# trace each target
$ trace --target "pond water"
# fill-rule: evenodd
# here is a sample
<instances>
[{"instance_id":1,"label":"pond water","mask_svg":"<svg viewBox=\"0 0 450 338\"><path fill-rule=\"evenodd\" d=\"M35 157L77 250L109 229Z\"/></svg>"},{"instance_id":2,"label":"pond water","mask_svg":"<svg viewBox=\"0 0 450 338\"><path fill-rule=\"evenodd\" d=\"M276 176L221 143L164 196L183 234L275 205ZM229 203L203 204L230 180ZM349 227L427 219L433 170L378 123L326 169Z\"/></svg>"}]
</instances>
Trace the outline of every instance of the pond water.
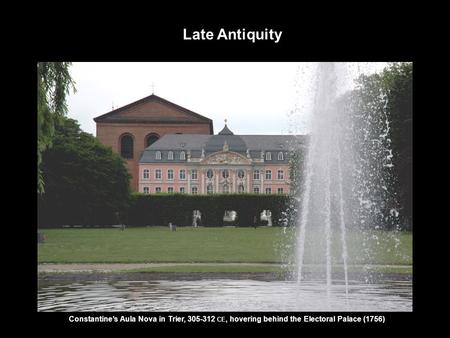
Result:
<instances>
[{"instance_id":1,"label":"pond water","mask_svg":"<svg viewBox=\"0 0 450 338\"><path fill-rule=\"evenodd\" d=\"M304 281L300 286L291 281L268 281L221 279L203 279L201 280L163 280L141 281L101 281L77 283L51 282L43 281L39 283L38 298L38 311L61 311L65 312L80 311L253 311L396 311L404 312L412 311L412 281L389 280L374 284L367 284L355 281L349 281L348 294L346 298L344 282L334 281L330 292L326 291L326 281Z\"/></svg>"}]
</instances>

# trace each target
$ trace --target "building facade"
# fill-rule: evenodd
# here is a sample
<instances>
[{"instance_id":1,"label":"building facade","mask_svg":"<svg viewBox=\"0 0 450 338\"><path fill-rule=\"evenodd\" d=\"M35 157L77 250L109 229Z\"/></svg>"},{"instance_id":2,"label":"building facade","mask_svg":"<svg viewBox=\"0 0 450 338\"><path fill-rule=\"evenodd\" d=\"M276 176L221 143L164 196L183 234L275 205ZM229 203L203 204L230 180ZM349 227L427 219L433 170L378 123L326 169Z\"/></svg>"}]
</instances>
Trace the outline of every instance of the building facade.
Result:
<instances>
[{"instance_id":1,"label":"building facade","mask_svg":"<svg viewBox=\"0 0 450 338\"><path fill-rule=\"evenodd\" d=\"M216 135L166 135L150 146L146 148L139 163L139 192L146 193L178 193L201 194L226 193L288 194L290 191L290 180L289 163L293 149L303 140L299 137L288 135L236 135L226 126Z\"/></svg>"},{"instance_id":2,"label":"building facade","mask_svg":"<svg viewBox=\"0 0 450 338\"><path fill-rule=\"evenodd\" d=\"M152 94L152 95L97 117L93 119L96 123L96 136L102 144L112 147L113 151L120 154L126 161L129 172L132 177L130 182L132 190L138 191L139 161L145 148L147 147L166 134L204 134L208 135L213 134L213 124L212 120L157 96Z\"/></svg>"},{"instance_id":3,"label":"building facade","mask_svg":"<svg viewBox=\"0 0 450 338\"><path fill-rule=\"evenodd\" d=\"M304 143L303 136L283 135L235 135L226 125L217 135L213 135L213 121L205 117L152 94L142 99L95 118L98 139L105 145L109 146L126 160L131 179L131 190L143 193L180 193L197 194L232 193L288 194L290 190L290 182L289 163L292 152Z\"/></svg>"}]
</instances>

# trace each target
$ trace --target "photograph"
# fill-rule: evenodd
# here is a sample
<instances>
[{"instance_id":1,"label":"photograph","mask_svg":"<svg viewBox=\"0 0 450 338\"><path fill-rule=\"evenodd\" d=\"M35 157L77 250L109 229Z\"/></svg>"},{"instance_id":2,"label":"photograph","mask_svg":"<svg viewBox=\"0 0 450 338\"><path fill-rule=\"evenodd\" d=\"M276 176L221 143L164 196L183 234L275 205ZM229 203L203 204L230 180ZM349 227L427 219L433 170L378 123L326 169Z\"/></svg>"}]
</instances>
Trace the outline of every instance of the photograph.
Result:
<instances>
[{"instance_id":1,"label":"photograph","mask_svg":"<svg viewBox=\"0 0 450 338\"><path fill-rule=\"evenodd\" d=\"M412 102L413 62L394 59L388 62L301 61L229 61L107 62L97 61L37 62L37 118L37 312L79 313L69 321L92 321L79 312L98 312L113 321L152 321L152 313L182 314L180 321L188 322L297 321L353 321L363 317L333 316L338 313L364 313L413 312ZM282 43L284 35L267 30L251 36L249 30L241 35L249 45L265 38ZM187 29L184 37L194 44L202 35ZM328 313L324 316L303 316L291 318L290 314ZM267 311L271 316L250 316Z\"/></svg>"}]
</instances>

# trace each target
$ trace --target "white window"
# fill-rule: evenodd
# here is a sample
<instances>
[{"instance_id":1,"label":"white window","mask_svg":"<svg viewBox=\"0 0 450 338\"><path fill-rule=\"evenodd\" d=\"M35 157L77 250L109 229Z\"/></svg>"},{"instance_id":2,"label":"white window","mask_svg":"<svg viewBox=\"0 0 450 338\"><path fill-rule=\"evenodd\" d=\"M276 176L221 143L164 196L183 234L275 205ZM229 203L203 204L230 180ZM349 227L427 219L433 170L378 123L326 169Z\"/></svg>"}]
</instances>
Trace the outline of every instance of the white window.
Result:
<instances>
[{"instance_id":1,"label":"white window","mask_svg":"<svg viewBox=\"0 0 450 338\"><path fill-rule=\"evenodd\" d=\"M161 169L156 169L155 172L155 179L160 180L162 179L162 173Z\"/></svg>"},{"instance_id":2,"label":"white window","mask_svg":"<svg viewBox=\"0 0 450 338\"><path fill-rule=\"evenodd\" d=\"M282 170L278 170L277 175L277 179L279 180L283 180L284 178L284 171Z\"/></svg>"},{"instance_id":3,"label":"white window","mask_svg":"<svg viewBox=\"0 0 450 338\"><path fill-rule=\"evenodd\" d=\"M143 190L144 195L145 194L149 194L149 187L144 187Z\"/></svg>"},{"instance_id":4,"label":"white window","mask_svg":"<svg viewBox=\"0 0 450 338\"><path fill-rule=\"evenodd\" d=\"M259 180L260 178L260 172L259 170L255 170L253 173L253 179L255 180Z\"/></svg>"},{"instance_id":5,"label":"white window","mask_svg":"<svg viewBox=\"0 0 450 338\"><path fill-rule=\"evenodd\" d=\"M198 192L198 188L196 187L192 187L191 190L192 195L193 194L197 194Z\"/></svg>"},{"instance_id":6,"label":"white window","mask_svg":"<svg viewBox=\"0 0 450 338\"><path fill-rule=\"evenodd\" d=\"M253 191L255 194L259 194L260 190L259 187L255 187L254 186Z\"/></svg>"},{"instance_id":7,"label":"white window","mask_svg":"<svg viewBox=\"0 0 450 338\"><path fill-rule=\"evenodd\" d=\"M161 160L161 153L162 152L158 151L156 153L156 158L157 160Z\"/></svg>"},{"instance_id":8,"label":"white window","mask_svg":"<svg viewBox=\"0 0 450 338\"><path fill-rule=\"evenodd\" d=\"M180 170L179 172L179 176L180 180L185 180L186 178L186 170Z\"/></svg>"},{"instance_id":9,"label":"white window","mask_svg":"<svg viewBox=\"0 0 450 338\"><path fill-rule=\"evenodd\" d=\"M173 160L173 151L169 151L168 154L168 160Z\"/></svg>"},{"instance_id":10,"label":"white window","mask_svg":"<svg viewBox=\"0 0 450 338\"><path fill-rule=\"evenodd\" d=\"M171 169L169 169L167 173L168 176L167 177L168 180L173 180L174 178L174 171Z\"/></svg>"},{"instance_id":11,"label":"white window","mask_svg":"<svg viewBox=\"0 0 450 338\"><path fill-rule=\"evenodd\" d=\"M284 157L283 152L279 152L278 155L278 160L280 161L284 160Z\"/></svg>"},{"instance_id":12,"label":"white window","mask_svg":"<svg viewBox=\"0 0 450 338\"><path fill-rule=\"evenodd\" d=\"M149 179L149 175L150 175L149 169L144 169L143 172L143 179Z\"/></svg>"},{"instance_id":13,"label":"white window","mask_svg":"<svg viewBox=\"0 0 450 338\"><path fill-rule=\"evenodd\" d=\"M191 179L193 180L197 180L197 170L191 170Z\"/></svg>"},{"instance_id":14,"label":"white window","mask_svg":"<svg viewBox=\"0 0 450 338\"><path fill-rule=\"evenodd\" d=\"M266 188L265 191L266 194L271 194L271 188Z\"/></svg>"},{"instance_id":15,"label":"white window","mask_svg":"<svg viewBox=\"0 0 450 338\"><path fill-rule=\"evenodd\" d=\"M156 187L155 190L156 193L161 193L161 187Z\"/></svg>"},{"instance_id":16,"label":"white window","mask_svg":"<svg viewBox=\"0 0 450 338\"><path fill-rule=\"evenodd\" d=\"M212 184L208 184L207 187L207 194L212 194L213 192L213 186Z\"/></svg>"},{"instance_id":17,"label":"white window","mask_svg":"<svg viewBox=\"0 0 450 338\"><path fill-rule=\"evenodd\" d=\"M185 193L185 187L180 187L180 193Z\"/></svg>"},{"instance_id":18,"label":"white window","mask_svg":"<svg viewBox=\"0 0 450 338\"><path fill-rule=\"evenodd\" d=\"M183 151L181 151L180 154L180 160L185 160L186 158L185 152Z\"/></svg>"},{"instance_id":19,"label":"white window","mask_svg":"<svg viewBox=\"0 0 450 338\"><path fill-rule=\"evenodd\" d=\"M278 194L283 194L284 192L283 188L278 188L277 191Z\"/></svg>"},{"instance_id":20,"label":"white window","mask_svg":"<svg viewBox=\"0 0 450 338\"><path fill-rule=\"evenodd\" d=\"M265 175L265 179L267 180L271 180L272 178L272 174L271 170L266 170Z\"/></svg>"},{"instance_id":21,"label":"white window","mask_svg":"<svg viewBox=\"0 0 450 338\"><path fill-rule=\"evenodd\" d=\"M271 152L266 152L265 157L266 160L271 160Z\"/></svg>"},{"instance_id":22,"label":"white window","mask_svg":"<svg viewBox=\"0 0 450 338\"><path fill-rule=\"evenodd\" d=\"M207 176L210 180L213 176L213 172L210 168L207 172Z\"/></svg>"},{"instance_id":23,"label":"white window","mask_svg":"<svg viewBox=\"0 0 450 338\"><path fill-rule=\"evenodd\" d=\"M168 193L173 193L174 192L174 188L172 187L168 187Z\"/></svg>"},{"instance_id":24,"label":"white window","mask_svg":"<svg viewBox=\"0 0 450 338\"><path fill-rule=\"evenodd\" d=\"M243 179L245 175L244 170L238 170L238 177L242 179L242 177Z\"/></svg>"},{"instance_id":25,"label":"white window","mask_svg":"<svg viewBox=\"0 0 450 338\"><path fill-rule=\"evenodd\" d=\"M223 193L229 193L229 186L228 185L224 185L223 188Z\"/></svg>"},{"instance_id":26,"label":"white window","mask_svg":"<svg viewBox=\"0 0 450 338\"><path fill-rule=\"evenodd\" d=\"M240 193L244 193L245 191L244 185L240 184L238 187L238 192Z\"/></svg>"}]
</instances>

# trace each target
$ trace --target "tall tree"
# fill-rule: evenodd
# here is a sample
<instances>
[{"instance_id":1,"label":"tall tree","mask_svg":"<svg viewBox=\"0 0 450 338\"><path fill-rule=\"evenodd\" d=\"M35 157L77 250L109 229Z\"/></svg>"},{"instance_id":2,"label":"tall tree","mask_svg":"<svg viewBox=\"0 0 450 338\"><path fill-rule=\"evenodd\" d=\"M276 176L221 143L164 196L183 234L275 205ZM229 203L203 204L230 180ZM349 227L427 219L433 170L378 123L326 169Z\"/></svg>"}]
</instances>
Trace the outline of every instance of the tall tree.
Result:
<instances>
[{"instance_id":1,"label":"tall tree","mask_svg":"<svg viewBox=\"0 0 450 338\"><path fill-rule=\"evenodd\" d=\"M412 130L413 74L413 63L394 63L390 67L386 68L382 74L382 84L388 94L388 110L390 113L392 142L394 169L398 182L398 192L404 217L408 227L412 227L412 142Z\"/></svg>"},{"instance_id":2,"label":"tall tree","mask_svg":"<svg viewBox=\"0 0 450 338\"><path fill-rule=\"evenodd\" d=\"M39 195L38 205L40 226L71 224L83 224L90 225L101 224L111 220L115 212L124 212L130 198L129 183L130 177L124 160L109 147L104 146L91 134L83 132L75 120L62 117L55 126L55 131L53 139L53 146L45 151L42 158L43 175L46 182L46 193Z\"/></svg>"},{"instance_id":3,"label":"tall tree","mask_svg":"<svg viewBox=\"0 0 450 338\"><path fill-rule=\"evenodd\" d=\"M38 175L37 180L38 184L37 187L38 193L44 193L44 180L41 166L42 160L42 153L48 148L52 146L55 129L55 125L60 117L64 116L67 112L66 97L72 88L75 93L75 84L69 73L71 62L40 62L37 66L37 136L38 134L37 147L38 158L37 167Z\"/></svg>"},{"instance_id":4,"label":"tall tree","mask_svg":"<svg viewBox=\"0 0 450 338\"><path fill-rule=\"evenodd\" d=\"M367 76L361 76L358 87L354 94L357 98L357 119L366 126L375 126L378 128L366 128L360 127L361 134L367 141L376 140L381 140L380 136L383 136L382 141L390 151L385 154L384 159L380 158L379 164L384 164L386 158L391 162L384 170L392 173L393 179L392 183L396 197L395 197L400 206L400 216L403 227L410 228L412 224L412 73L413 67L411 62L401 63L392 63L380 73ZM372 142L370 150L381 144ZM375 151L366 151L366 156L376 153ZM373 135L373 132L381 132L381 135Z\"/></svg>"}]
</instances>

